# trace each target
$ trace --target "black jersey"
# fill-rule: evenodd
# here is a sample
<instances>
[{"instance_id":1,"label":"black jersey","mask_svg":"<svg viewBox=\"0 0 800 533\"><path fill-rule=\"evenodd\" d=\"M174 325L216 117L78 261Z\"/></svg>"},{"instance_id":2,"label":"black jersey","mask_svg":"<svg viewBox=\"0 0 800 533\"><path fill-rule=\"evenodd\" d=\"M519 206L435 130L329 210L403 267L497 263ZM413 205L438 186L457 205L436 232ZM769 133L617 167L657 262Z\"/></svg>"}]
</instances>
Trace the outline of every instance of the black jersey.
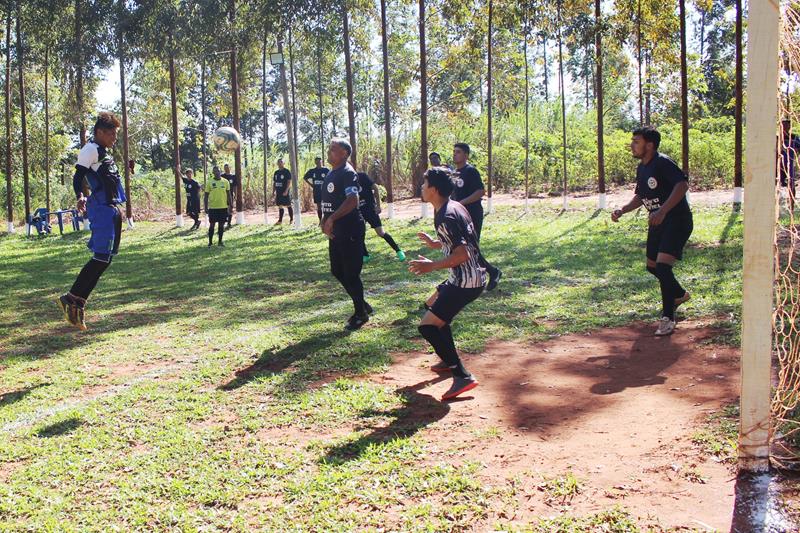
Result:
<instances>
[{"instance_id":1,"label":"black jersey","mask_svg":"<svg viewBox=\"0 0 800 533\"><path fill-rule=\"evenodd\" d=\"M313 194L313 199L315 204L320 204L322 193L322 187L324 183L325 177L328 173L329 169L324 167L316 168L316 167L307 171L303 179L312 186Z\"/></svg>"},{"instance_id":2,"label":"black jersey","mask_svg":"<svg viewBox=\"0 0 800 533\"><path fill-rule=\"evenodd\" d=\"M453 180L454 184L454 189L451 197L455 200L459 202L477 191L485 188L479 172L474 166L468 164L463 167L455 171ZM474 219L483 216L483 209L481 201L479 200L465 206L470 215Z\"/></svg>"},{"instance_id":3,"label":"black jersey","mask_svg":"<svg viewBox=\"0 0 800 533\"><path fill-rule=\"evenodd\" d=\"M373 180L364 172L357 172L359 191L359 209L363 211L375 211L376 205L373 188L374 184Z\"/></svg>"},{"instance_id":4,"label":"black jersey","mask_svg":"<svg viewBox=\"0 0 800 533\"><path fill-rule=\"evenodd\" d=\"M673 160L657 152L647 165L640 163L637 168L637 180L635 193L642 201L645 208L650 212L654 212L660 209L666 202L676 185L689 180ZM669 212L667 216L690 213L690 208L685 197Z\"/></svg>"},{"instance_id":5,"label":"black jersey","mask_svg":"<svg viewBox=\"0 0 800 533\"><path fill-rule=\"evenodd\" d=\"M234 174L227 173L223 173L222 172L221 177L225 179L229 182L231 191L235 191L238 184L237 176Z\"/></svg>"},{"instance_id":6,"label":"black jersey","mask_svg":"<svg viewBox=\"0 0 800 533\"><path fill-rule=\"evenodd\" d=\"M288 196L288 186L291 180L291 173L287 168L276 170L273 176L273 187L275 192L277 196Z\"/></svg>"},{"instance_id":7,"label":"black jersey","mask_svg":"<svg viewBox=\"0 0 800 533\"><path fill-rule=\"evenodd\" d=\"M434 223L438 237L442 245L442 250L445 255L450 255L455 248L462 245L466 246L469 256L468 261L450 269L449 283L455 286L465 288L474 288L483 287L486 281L486 273L485 268L481 267L479 259L480 254L479 247L472 220L465 207L456 201L448 200L435 214Z\"/></svg>"},{"instance_id":8,"label":"black jersey","mask_svg":"<svg viewBox=\"0 0 800 533\"><path fill-rule=\"evenodd\" d=\"M188 197L199 202L201 185L197 181L191 178L182 177L183 184Z\"/></svg>"},{"instance_id":9,"label":"black jersey","mask_svg":"<svg viewBox=\"0 0 800 533\"><path fill-rule=\"evenodd\" d=\"M343 166L332 170L326 175L322 191L321 205L324 220L335 212L344 203L348 196L358 195L358 181L356 173L348 162ZM365 230L364 221L358 207L339 219L334 224L333 232L335 237L363 234Z\"/></svg>"}]
</instances>

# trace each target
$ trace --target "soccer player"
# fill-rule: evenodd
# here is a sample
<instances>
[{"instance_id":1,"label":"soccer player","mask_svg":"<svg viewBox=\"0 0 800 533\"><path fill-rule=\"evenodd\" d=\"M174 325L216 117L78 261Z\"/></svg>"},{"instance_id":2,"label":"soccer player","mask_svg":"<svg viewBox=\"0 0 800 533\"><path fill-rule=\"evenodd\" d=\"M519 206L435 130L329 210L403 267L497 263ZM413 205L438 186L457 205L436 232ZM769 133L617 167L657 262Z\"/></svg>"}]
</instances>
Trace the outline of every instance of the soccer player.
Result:
<instances>
[{"instance_id":1,"label":"soccer player","mask_svg":"<svg viewBox=\"0 0 800 533\"><path fill-rule=\"evenodd\" d=\"M188 168L182 176L182 178L187 196L187 200L186 211L189 217L194 220L194 225L189 229L194 230L200 228L200 220L199 216L200 212L200 194L201 186L193 177L193 170Z\"/></svg>"},{"instance_id":2,"label":"soccer player","mask_svg":"<svg viewBox=\"0 0 800 533\"><path fill-rule=\"evenodd\" d=\"M378 236L382 237L396 253L398 260L405 261L405 253L399 247L390 234L383 230L381 220L379 215L381 211L379 190L377 186L367 174L363 172L357 172L359 191L359 209L364 220L374 229ZM371 258L365 244L363 252L363 262L368 263Z\"/></svg>"},{"instance_id":3,"label":"soccer player","mask_svg":"<svg viewBox=\"0 0 800 533\"><path fill-rule=\"evenodd\" d=\"M230 166L227 162L224 166L224 171L221 176L228 181L230 186L231 196L235 198L237 188L239 185L238 180L236 175L231 173ZM231 202L228 207L228 213L226 218L227 228L230 229L232 221L233 206Z\"/></svg>"},{"instance_id":4,"label":"soccer player","mask_svg":"<svg viewBox=\"0 0 800 533\"><path fill-rule=\"evenodd\" d=\"M207 182L207 189L204 196L204 207L209 218L208 247L212 246L215 224L219 223L218 232L218 246L224 246L223 241L223 236L225 227L225 223L229 218L232 209L233 197L230 182L222 176L218 167L214 166L212 179Z\"/></svg>"},{"instance_id":5,"label":"soccer player","mask_svg":"<svg viewBox=\"0 0 800 533\"><path fill-rule=\"evenodd\" d=\"M322 165L322 158L316 156L315 161L315 168L308 170L304 176L303 180L312 187L313 195L313 199L316 206L319 221L322 221L321 196L321 192L325 177L330 170Z\"/></svg>"},{"instance_id":6,"label":"soccer player","mask_svg":"<svg viewBox=\"0 0 800 533\"><path fill-rule=\"evenodd\" d=\"M800 152L800 138L796 135L792 133L791 120L786 119L781 122L781 137L779 159L779 170L780 186L788 188L788 193L790 210L794 211L796 188L796 163L798 152Z\"/></svg>"},{"instance_id":7,"label":"soccer player","mask_svg":"<svg viewBox=\"0 0 800 533\"><path fill-rule=\"evenodd\" d=\"M422 231L417 235L430 248L441 249L445 257L437 262L421 256L416 260L410 261L409 270L417 276L437 270L449 269L449 279L437 287L437 296L431 307L422 318L418 329L420 333L431 345L442 361L431 368L435 372L452 373L453 381L448 391L442 396L442 400L449 400L478 386L478 380L467 371L457 353L451 329L452 320L466 305L478 298L483 291L486 280L486 272L479 259L479 244L473 222L465 207L450 197L454 187L449 169L438 167L426 171L422 188L422 198L433 205L435 213L434 220L438 241Z\"/></svg>"},{"instance_id":8,"label":"soccer player","mask_svg":"<svg viewBox=\"0 0 800 533\"><path fill-rule=\"evenodd\" d=\"M321 226L323 232L329 239L329 258L332 275L339 281L351 298L354 306L354 314L348 319L345 329L349 331L355 331L367 323L372 309L365 301L363 284L360 276L363 265L363 253L365 229L364 221L358 208L359 201L358 194L359 187L356 173L347 161L353 151L348 141L340 138L333 138L328 149L328 161L332 169L326 176L322 191L322 206L323 216Z\"/></svg>"},{"instance_id":9,"label":"soccer player","mask_svg":"<svg viewBox=\"0 0 800 533\"><path fill-rule=\"evenodd\" d=\"M118 252L120 242L122 223L122 215L118 206L127 200L117 166L108 151L117 141L117 131L121 124L116 116L108 112L101 112L95 122L92 139L83 146L78 155L73 182L73 188L76 195L78 211L86 214L90 223L91 236L87 244L93 255L81 270L69 292L59 297L58 303L67 321L81 330L86 330L85 317L86 302L100 278Z\"/></svg>"},{"instance_id":10,"label":"soccer player","mask_svg":"<svg viewBox=\"0 0 800 533\"><path fill-rule=\"evenodd\" d=\"M453 161L456 167L454 184L453 199L465 206L472 220L474 226L476 237L479 243L482 227L484 214L481 200L485 192L484 186L479 171L468 162L471 150L467 143L455 143L453 153ZM481 254L479 260L488 273L489 279L486 290L491 291L496 287L502 275L502 271L488 263Z\"/></svg>"},{"instance_id":11,"label":"soccer player","mask_svg":"<svg viewBox=\"0 0 800 533\"><path fill-rule=\"evenodd\" d=\"M677 281L673 272L673 264L682 257L683 249L693 231L693 218L686 196L689 186L687 176L672 160L658 152L662 135L650 125L634 130L631 145L632 156L639 160L634 197L629 203L612 213L611 218L616 223L622 215L643 206L649 211L649 225L646 248L646 269L659 280L662 299L662 317L655 332L655 336L664 336L672 334L676 326L675 311L678 306L690 299L690 295Z\"/></svg>"},{"instance_id":12,"label":"soccer player","mask_svg":"<svg viewBox=\"0 0 800 533\"><path fill-rule=\"evenodd\" d=\"M291 172L284 167L284 161L280 158L277 162L279 169L274 172L273 179L273 187L275 198L275 202L279 210L279 218L275 225L282 224L284 213L284 205L288 210L290 225L293 220L293 209L291 205L291 199L289 195L289 187L291 183Z\"/></svg>"}]
</instances>

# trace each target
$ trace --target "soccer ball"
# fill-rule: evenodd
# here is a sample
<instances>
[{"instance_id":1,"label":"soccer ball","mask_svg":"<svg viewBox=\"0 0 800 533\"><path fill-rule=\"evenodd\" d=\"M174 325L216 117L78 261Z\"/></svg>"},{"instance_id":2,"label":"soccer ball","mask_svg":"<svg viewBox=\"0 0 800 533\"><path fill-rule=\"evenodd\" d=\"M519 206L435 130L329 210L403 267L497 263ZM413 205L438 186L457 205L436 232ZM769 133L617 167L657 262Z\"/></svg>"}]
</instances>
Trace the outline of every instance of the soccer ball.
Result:
<instances>
[{"instance_id":1,"label":"soccer ball","mask_svg":"<svg viewBox=\"0 0 800 533\"><path fill-rule=\"evenodd\" d=\"M241 136L233 127L224 126L217 129L214 134L213 139L214 145L219 149L227 151L234 151L239 148L242 142Z\"/></svg>"}]
</instances>

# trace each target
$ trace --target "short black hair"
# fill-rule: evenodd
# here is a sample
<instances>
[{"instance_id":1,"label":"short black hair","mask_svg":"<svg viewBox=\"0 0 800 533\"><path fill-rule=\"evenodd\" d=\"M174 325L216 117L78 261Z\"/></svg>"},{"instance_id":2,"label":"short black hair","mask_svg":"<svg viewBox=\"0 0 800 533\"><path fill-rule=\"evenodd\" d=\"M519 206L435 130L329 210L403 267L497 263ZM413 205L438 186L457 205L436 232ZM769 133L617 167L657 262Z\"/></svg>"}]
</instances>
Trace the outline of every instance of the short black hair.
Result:
<instances>
[{"instance_id":1,"label":"short black hair","mask_svg":"<svg viewBox=\"0 0 800 533\"><path fill-rule=\"evenodd\" d=\"M661 140L661 135L655 127L649 125L638 128L633 131L633 136L640 136L644 139L646 143L653 143L656 150L659 148Z\"/></svg>"},{"instance_id":2,"label":"short black hair","mask_svg":"<svg viewBox=\"0 0 800 533\"><path fill-rule=\"evenodd\" d=\"M450 196L454 189L454 185L451 177L451 173L449 169L445 167L435 167L428 170L424 175L424 179L428 181L428 186L434 188L442 196L446 198Z\"/></svg>"},{"instance_id":3,"label":"short black hair","mask_svg":"<svg viewBox=\"0 0 800 533\"><path fill-rule=\"evenodd\" d=\"M335 144L343 148L347 152L348 156L352 156L352 147L350 143L347 139L341 138L331 138L331 144Z\"/></svg>"},{"instance_id":4,"label":"short black hair","mask_svg":"<svg viewBox=\"0 0 800 533\"><path fill-rule=\"evenodd\" d=\"M454 148L457 148L463 151L468 155L472 152L471 151L470 146L466 143L460 142L454 144Z\"/></svg>"},{"instance_id":5,"label":"short black hair","mask_svg":"<svg viewBox=\"0 0 800 533\"><path fill-rule=\"evenodd\" d=\"M429 154L429 158L432 158L434 156L439 157L441 160L441 155L437 152L434 151Z\"/></svg>"},{"instance_id":6,"label":"short black hair","mask_svg":"<svg viewBox=\"0 0 800 533\"><path fill-rule=\"evenodd\" d=\"M111 130L115 130L121 126L121 122L113 113L109 112L102 112L98 114L96 121L94 125L93 130L95 133L98 129Z\"/></svg>"},{"instance_id":7,"label":"short black hair","mask_svg":"<svg viewBox=\"0 0 800 533\"><path fill-rule=\"evenodd\" d=\"M321 162L322 160L322 158L318 156L317 157L316 156L314 160L316 164L316 162Z\"/></svg>"}]
</instances>

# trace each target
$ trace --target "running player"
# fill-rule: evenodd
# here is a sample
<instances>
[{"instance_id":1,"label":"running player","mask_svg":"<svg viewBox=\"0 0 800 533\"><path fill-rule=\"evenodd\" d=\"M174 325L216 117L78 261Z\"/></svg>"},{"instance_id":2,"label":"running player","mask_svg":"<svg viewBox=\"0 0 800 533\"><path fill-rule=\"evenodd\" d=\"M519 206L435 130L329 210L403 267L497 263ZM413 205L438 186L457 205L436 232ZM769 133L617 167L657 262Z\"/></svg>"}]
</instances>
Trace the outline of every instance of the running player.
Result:
<instances>
[{"instance_id":1,"label":"running player","mask_svg":"<svg viewBox=\"0 0 800 533\"><path fill-rule=\"evenodd\" d=\"M381 220L379 215L381 211L380 200L380 193L378 187L366 173L362 172L358 172L359 198L359 209L364 220L374 229L378 236L382 237L396 253L398 260L405 261L405 254L399 247L389 233L383 231ZM371 259L365 243L363 254L363 262L368 263Z\"/></svg>"},{"instance_id":2,"label":"running player","mask_svg":"<svg viewBox=\"0 0 800 533\"><path fill-rule=\"evenodd\" d=\"M425 175L422 188L422 198L433 205L435 213L434 220L438 241L423 232L417 235L430 248L441 249L445 257L437 261L432 261L420 255L418 260L410 261L409 270L418 276L436 270L449 269L449 279L438 286L436 299L423 317L418 328L421 335L431 344L441 361L433 366L432 370L442 373L452 373L453 381L448 391L442 396L442 400L449 400L478 386L478 380L465 369L456 349L451 328L454 317L468 304L478 298L483 291L486 280L486 272L479 259L479 245L473 223L465 207L449 197L454 190L450 172L442 166L428 170Z\"/></svg>"},{"instance_id":3,"label":"running player","mask_svg":"<svg viewBox=\"0 0 800 533\"><path fill-rule=\"evenodd\" d=\"M659 280L662 299L662 315L655 336L664 336L672 334L676 325L675 309L690 299L690 295L677 281L673 272L673 264L682 257L683 249L693 231L693 217L685 195L689 189L688 178L672 160L658 152L661 136L657 130L650 125L634 130L631 145L632 156L640 161L637 170L637 178L634 197L629 203L612 213L611 218L616 223L622 215L643 206L649 211L649 225L646 248L646 269Z\"/></svg>"},{"instance_id":4,"label":"running player","mask_svg":"<svg viewBox=\"0 0 800 533\"><path fill-rule=\"evenodd\" d=\"M325 177L330 170L322 165L322 159L319 157L315 157L315 168L308 170L304 176L303 180L312 187L313 195L313 199L316 206L319 221L322 221L321 196L321 192Z\"/></svg>"},{"instance_id":5,"label":"running player","mask_svg":"<svg viewBox=\"0 0 800 533\"><path fill-rule=\"evenodd\" d=\"M238 180L236 175L231 173L230 166L227 162L224 166L224 171L221 176L229 182L232 197L236 198L236 190L239 185ZM232 221L233 207L232 203L230 203L228 209L228 213L226 218L227 228L230 229Z\"/></svg>"},{"instance_id":6,"label":"running player","mask_svg":"<svg viewBox=\"0 0 800 533\"><path fill-rule=\"evenodd\" d=\"M108 112L101 112L98 116L93 129L93 138L82 147L78 155L73 182L73 189L76 195L78 211L86 214L90 223L91 235L87 245L93 254L91 259L86 263L69 291L57 299L67 321L82 330L86 330L85 317L86 302L100 278L118 252L120 242L122 223L122 215L118 206L127 200L118 169L108 150L116 143L117 131L121 124L116 116Z\"/></svg>"},{"instance_id":7,"label":"running player","mask_svg":"<svg viewBox=\"0 0 800 533\"><path fill-rule=\"evenodd\" d=\"M329 258L332 275L339 281L353 301L354 313L348 320L345 329L351 331L355 331L367 323L372 309L365 301L363 283L360 276L363 265L363 255L365 228L363 219L358 208L358 181L356 173L347 161L353 151L348 141L340 138L333 138L328 149L328 160L332 169L326 176L322 192L322 205L323 217L321 225L323 233L329 238Z\"/></svg>"},{"instance_id":8,"label":"running player","mask_svg":"<svg viewBox=\"0 0 800 533\"><path fill-rule=\"evenodd\" d=\"M468 162L471 150L467 143L455 143L453 153L453 161L456 167L454 185L453 199L465 206L472 219L477 240L480 241L484 213L481 200L485 192L484 186L479 171ZM492 265L481 255L479 259L482 266L486 269L489 279L486 290L491 291L496 287L502 275L502 271Z\"/></svg>"},{"instance_id":9,"label":"running player","mask_svg":"<svg viewBox=\"0 0 800 533\"><path fill-rule=\"evenodd\" d=\"M194 230L200 228L200 220L199 216L200 212L200 194L201 186L193 177L193 169L188 169L183 173L182 177L187 197L187 203L186 207L187 215L194 220L194 225L189 229Z\"/></svg>"},{"instance_id":10,"label":"running player","mask_svg":"<svg viewBox=\"0 0 800 533\"><path fill-rule=\"evenodd\" d=\"M218 167L216 165L213 169L213 178L209 180L207 185L208 189L205 193L204 198L204 206L209 218L208 247L212 246L215 224L219 223L218 234L218 245L223 247L223 236L226 222L232 210L233 198L229 180L223 178Z\"/></svg>"},{"instance_id":11,"label":"running player","mask_svg":"<svg viewBox=\"0 0 800 533\"><path fill-rule=\"evenodd\" d=\"M293 209L291 205L291 199L289 195L289 189L291 182L291 172L285 168L283 159L279 159L277 162L279 169L274 172L273 179L273 187L275 198L275 203L278 207L279 211L279 218L275 225L282 224L284 213L284 206L288 209L290 225L293 220Z\"/></svg>"}]
</instances>

